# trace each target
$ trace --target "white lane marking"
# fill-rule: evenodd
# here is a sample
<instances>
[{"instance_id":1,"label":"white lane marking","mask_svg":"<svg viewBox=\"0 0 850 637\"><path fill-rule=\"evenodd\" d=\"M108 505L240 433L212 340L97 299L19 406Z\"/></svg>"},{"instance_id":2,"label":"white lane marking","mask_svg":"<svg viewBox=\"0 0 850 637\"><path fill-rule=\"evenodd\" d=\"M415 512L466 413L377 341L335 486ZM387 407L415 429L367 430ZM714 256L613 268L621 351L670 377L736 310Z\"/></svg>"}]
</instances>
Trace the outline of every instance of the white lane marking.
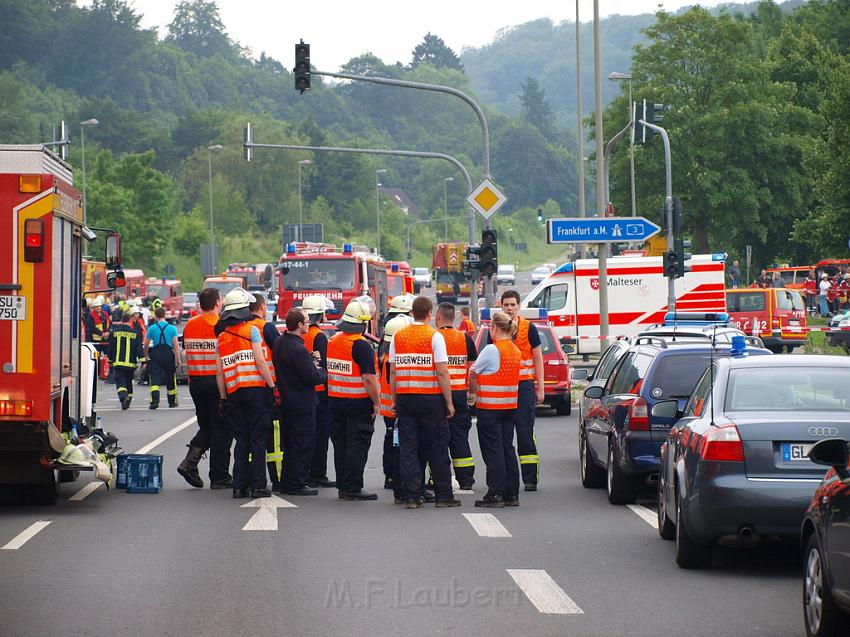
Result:
<instances>
[{"instance_id":1,"label":"white lane marking","mask_svg":"<svg viewBox=\"0 0 850 637\"><path fill-rule=\"evenodd\" d=\"M0 549L7 550L16 550L20 548L41 531L49 525L52 521L37 521L28 527Z\"/></svg>"},{"instance_id":2,"label":"white lane marking","mask_svg":"<svg viewBox=\"0 0 850 637\"><path fill-rule=\"evenodd\" d=\"M539 612L549 614L584 614L584 612L563 590L549 575L545 570L521 569L506 569L508 573Z\"/></svg>"},{"instance_id":3,"label":"white lane marking","mask_svg":"<svg viewBox=\"0 0 850 637\"><path fill-rule=\"evenodd\" d=\"M296 508L298 506L282 498L273 495L268 498L258 498L242 505L240 508L257 508L257 510L243 527L243 531L278 531L278 519L277 508Z\"/></svg>"},{"instance_id":4,"label":"white lane marking","mask_svg":"<svg viewBox=\"0 0 850 637\"><path fill-rule=\"evenodd\" d=\"M161 444L171 437L193 424L197 421L197 417L193 416L160 436L148 444L142 447L134 453L139 454L145 454Z\"/></svg>"},{"instance_id":5,"label":"white lane marking","mask_svg":"<svg viewBox=\"0 0 850 637\"><path fill-rule=\"evenodd\" d=\"M197 421L197 417L193 416L160 436L148 444L139 449L135 454L143 454L147 453L168 439L191 425ZM97 480L86 485L69 498L70 501L81 501L99 488L104 482Z\"/></svg>"},{"instance_id":6,"label":"white lane marking","mask_svg":"<svg viewBox=\"0 0 850 637\"><path fill-rule=\"evenodd\" d=\"M71 501L80 501L84 499L96 490L105 483L99 480L97 480L87 484L79 490L68 499Z\"/></svg>"},{"instance_id":7,"label":"white lane marking","mask_svg":"<svg viewBox=\"0 0 850 637\"><path fill-rule=\"evenodd\" d=\"M654 529L658 531L657 522L657 514L651 510L641 505L629 504L626 506Z\"/></svg>"},{"instance_id":8,"label":"white lane marking","mask_svg":"<svg viewBox=\"0 0 850 637\"><path fill-rule=\"evenodd\" d=\"M462 514L481 537L513 537L507 529L492 513L464 513Z\"/></svg>"}]
</instances>

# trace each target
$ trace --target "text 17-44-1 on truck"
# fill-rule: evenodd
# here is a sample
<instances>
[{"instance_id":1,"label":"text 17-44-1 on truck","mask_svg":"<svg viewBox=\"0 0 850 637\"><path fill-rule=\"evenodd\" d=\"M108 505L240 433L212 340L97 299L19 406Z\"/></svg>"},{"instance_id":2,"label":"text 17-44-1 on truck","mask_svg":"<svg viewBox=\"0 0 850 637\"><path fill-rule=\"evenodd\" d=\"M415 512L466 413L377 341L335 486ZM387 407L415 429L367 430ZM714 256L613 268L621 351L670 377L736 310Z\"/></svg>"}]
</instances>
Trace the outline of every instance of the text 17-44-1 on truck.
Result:
<instances>
[{"instance_id":1,"label":"text 17-44-1 on truck","mask_svg":"<svg viewBox=\"0 0 850 637\"><path fill-rule=\"evenodd\" d=\"M0 501L50 505L56 501L59 482L75 480L83 469L94 470L94 466L56 463L70 444L84 440L95 424L97 350L91 343L82 343L83 281L83 242L100 238L105 245L106 282L103 289L89 291L105 293L124 283L120 265L120 237L115 233L95 231L83 226L82 194L74 188L71 166L41 145L0 145L0 458Z\"/></svg>"}]
</instances>

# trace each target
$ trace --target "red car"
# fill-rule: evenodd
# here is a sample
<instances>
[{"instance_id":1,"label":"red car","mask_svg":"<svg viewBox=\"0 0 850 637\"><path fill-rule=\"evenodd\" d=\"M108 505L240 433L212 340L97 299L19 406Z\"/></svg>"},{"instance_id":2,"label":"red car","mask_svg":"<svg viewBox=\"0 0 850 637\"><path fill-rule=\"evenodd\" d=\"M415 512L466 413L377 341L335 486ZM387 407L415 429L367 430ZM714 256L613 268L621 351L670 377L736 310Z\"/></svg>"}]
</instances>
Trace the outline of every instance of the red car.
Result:
<instances>
[{"instance_id":1,"label":"red car","mask_svg":"<svg viewBox=\"0 0 850 637\"><path fill-rule=\"evenodd\" d=\"M568 359L554 329L548 320L546 309L527 308L520 311L522 316L531 321L535 326L540 336L544 367L544 380L545 404L555 409L558 415L571 415L571 384ZM476 348L480 351L486 343L487 324L489 323L490 309L482 309L481 314L481 324L476 335Z\"/></svg>"}]
</instances>

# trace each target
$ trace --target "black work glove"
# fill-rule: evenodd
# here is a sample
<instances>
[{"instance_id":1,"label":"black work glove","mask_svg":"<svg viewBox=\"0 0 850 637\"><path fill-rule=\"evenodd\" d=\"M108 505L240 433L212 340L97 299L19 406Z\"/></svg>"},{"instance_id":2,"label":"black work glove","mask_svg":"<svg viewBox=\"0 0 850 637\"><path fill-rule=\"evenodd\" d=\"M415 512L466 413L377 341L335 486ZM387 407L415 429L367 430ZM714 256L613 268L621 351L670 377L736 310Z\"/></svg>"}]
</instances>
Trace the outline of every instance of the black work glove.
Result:
<instances>
[{"instance_id":1,"label":"black work glove","mask_svg":"<svg viewBox=\"0 0 850 637\"><path fill-rule=\"evenodd\" d=\"M218 403L217 412L219 416L224 417L226 416L229 408L227 398L222 399L220 398Z\"/></svg>"}]
</instances>

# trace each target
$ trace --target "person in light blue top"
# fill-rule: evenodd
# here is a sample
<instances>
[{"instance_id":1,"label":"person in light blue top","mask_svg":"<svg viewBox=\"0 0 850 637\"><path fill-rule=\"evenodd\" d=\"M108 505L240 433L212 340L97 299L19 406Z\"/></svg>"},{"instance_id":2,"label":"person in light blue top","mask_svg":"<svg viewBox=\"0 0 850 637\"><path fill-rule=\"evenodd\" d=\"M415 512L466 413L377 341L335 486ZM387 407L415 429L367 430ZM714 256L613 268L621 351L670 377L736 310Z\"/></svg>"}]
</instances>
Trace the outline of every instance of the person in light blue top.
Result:
<instances>
[{"instance_id":1,"label":"person in light blue top","mask_svg":"<svg viewBox=\"0 0 850 637\"><path fill-rule=\"evenodd\" d=\"M155 312L156 323L148 328L145 343L146 355L149 361L148 366L150 381L150 400L149 409L157 409L159 405L160 393L160 386L165 383L167 390L168 407L177 407L176 369L180 362L180 349L177 328L165 321L165 308L159 307Z\"/></svg>"}]
</instances>

